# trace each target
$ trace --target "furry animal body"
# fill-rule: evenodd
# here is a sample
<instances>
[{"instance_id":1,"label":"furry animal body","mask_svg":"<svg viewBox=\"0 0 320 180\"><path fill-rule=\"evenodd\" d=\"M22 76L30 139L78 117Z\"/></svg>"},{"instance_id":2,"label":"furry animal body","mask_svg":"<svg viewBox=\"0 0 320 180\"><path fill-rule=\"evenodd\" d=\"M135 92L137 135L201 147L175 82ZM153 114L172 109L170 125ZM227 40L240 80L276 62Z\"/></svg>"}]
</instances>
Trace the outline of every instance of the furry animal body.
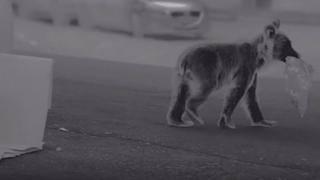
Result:
<instances>
[{"instance_id":1,"label":"furry animal body","mask_svg":"<svg viewBox=\"0 0 320 180\"><path fill-rule=\"evenodd\" d=\"M257 71L265 64L276 60L285 62L287 57L292 57L299 58L299 54L293 48L290 39L283 33L279 32L280 21L276 20L265 27L262 33L250 42L227 44L219 44L215 43L199 45L186 50L180 57L175 70L170 108L167 115L167 122L170 126L183 127L188 127L193 126L195 121L200 124L204 124L203 120L198 113L198 109L212 92L228 85L231 89L225 94L224 103L218 122L218 126L222 128L236 128L231 118L232 113L242 99L243 105L251 120L251 125L269 127L273 126L276 122L265 120L259 107L256 95L257 79ZM183 118L185 116L189 117L189 119Z\"/></svg>"}]
</instances>

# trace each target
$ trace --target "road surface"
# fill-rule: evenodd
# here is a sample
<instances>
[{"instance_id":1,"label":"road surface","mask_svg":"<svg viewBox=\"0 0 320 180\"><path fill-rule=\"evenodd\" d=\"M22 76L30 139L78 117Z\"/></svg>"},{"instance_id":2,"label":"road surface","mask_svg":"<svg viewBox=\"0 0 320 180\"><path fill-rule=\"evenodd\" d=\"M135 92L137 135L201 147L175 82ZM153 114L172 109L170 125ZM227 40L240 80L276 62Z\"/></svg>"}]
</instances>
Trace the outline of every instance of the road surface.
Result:
<instances>
[{"instance_id":1,"label":"road surface","mask_svg":"<svg viewBox=\"0 0 320 180\"><path fill-rule=\"evenodd\" d=\"M50 56L55 58L54 77L53 105L48 116L44 150L12 159L0 161L0 179L8 180L61 179L134 179L138 180L163 179L278 179L320 179L320 146L319 139L320 135L319 108L320 97L319 92L319 83L315 83L310 100L310 107L305 118L301 120L286 95L283 80L263 78L259 80L259 98L264 113L267 119L279 121L279 126L274 128L256 128L248 127L249 121L239 107L233 117L238 126L236 130L222 130L215 127L221 105L221 100L213 95L200 112L206 121L206 125L187 129L181 129L168 127L165 122L165 115L168 107L169 99L170 75L171 69L167 68L97 60L66 57L62 56ZM59 128L65 128L69 131L59 131Z\"/></svg>"}]
</instances>

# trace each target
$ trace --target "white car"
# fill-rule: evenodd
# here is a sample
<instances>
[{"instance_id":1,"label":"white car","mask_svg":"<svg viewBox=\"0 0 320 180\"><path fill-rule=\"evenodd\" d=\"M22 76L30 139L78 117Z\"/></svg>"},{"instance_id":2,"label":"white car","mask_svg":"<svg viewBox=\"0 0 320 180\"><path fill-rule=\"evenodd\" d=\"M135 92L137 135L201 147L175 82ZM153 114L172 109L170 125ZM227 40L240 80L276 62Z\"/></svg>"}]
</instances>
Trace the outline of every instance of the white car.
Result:
<instances>
[{"instance_id":1,"label":"white car","mask_svg":"<svg viewBox=\"0 0 320 180\"><path fill-rule=\"evenodd\" d=\"M132 22L134 27L133 32L137 34L144 34L144 32L152 31L179 35L183 35L197 37L203 36L209 28L210 24L208 20L207 12L204 5L198 1L190 0L137 0L137 3L132 4L133 10L133 16Z\"/></svg>"},{"instance_id":2,"label":"white car","mask_svg":"<svg viewBox=\"0 0 320 180\"><path fill-rule=\"evenodd\" d=\"M198 1L192 0L11 0L14 1L21 16L32 18L49 18L56 24L64 25L76 20L80 26L88 28L98 27L104 29L128 32L136 36L142 36L146 34L167 34L197 37L203 36L207 31L210 25L207 16L207 12L203 4Z\"/></svg>"}]
</instances>

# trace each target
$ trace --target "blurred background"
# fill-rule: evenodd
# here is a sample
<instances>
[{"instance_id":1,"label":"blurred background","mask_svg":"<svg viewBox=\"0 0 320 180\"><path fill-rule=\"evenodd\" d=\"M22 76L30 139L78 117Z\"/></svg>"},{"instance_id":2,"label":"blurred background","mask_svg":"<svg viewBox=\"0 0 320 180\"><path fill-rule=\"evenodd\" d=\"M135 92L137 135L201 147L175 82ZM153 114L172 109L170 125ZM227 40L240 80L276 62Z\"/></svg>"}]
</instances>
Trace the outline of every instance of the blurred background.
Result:
<instances>
[{"instance_id":1,"label":"blurred background","mask_svg":"<svg viewBox=\"0 0 320 180\"><path fill-rule=\"evenodd\" d=\"M177 58L182 51L193 44L201 42L234 42L252 39L261 32L264 26L275 18L280 18L282 25L281 29L292 39L294 47L299 50L305 60L313 65L316 69L320 68L317 43L320 42L320 13L319 8L320 4L319 0L190 0L8 0L15 16L14 21L14 46L17 51L67 55L69 56L95 58L106 60L165 66L170 67L174 66ZM270 76L282 77L282 65L267 70Z\"/></svg>"},{"instance_id":2,"label":"blurred background","mask_svg":"<svg viewBox=\"0 0 320 180\"><path fill-rule=\"evenodd\" d=\"M309 107L305 117L301 119L285 90L284 72L285 64L278 63L263 70L259 85L258 94L266 119L279 121L279 127L268 129L250 128L248 119L240 108L234 112L235 123L241 128L233 131L218 130L216 124L223 99L223 92L208 100L201 113L206 121L207 125L186 130L167 128L165 119L170 99L172 67L176 64L178 57L186 48L199 43L222 43L250 41L263 32L265 26L276 18L281 20L281 30L292 40L294 48L301 54L303 60L313 65L315 70L315 79L319 80L320 0L0 0L0 51L11 51L13 46L13 53L54 59L52 101L52 107L48 115L45 137L45 151L0 163L0 179L103 179L175 179L320 179L320 143L319 83L314 83L309 96ZM11 79L0 74L0 79ZM301 91L302 97L306 97L305 91ZM4 102L1 110L7 110ZM1 92L9 88L0 88ZM18 82L10 81L13 85Z\"/></svg>"}]
</instances>

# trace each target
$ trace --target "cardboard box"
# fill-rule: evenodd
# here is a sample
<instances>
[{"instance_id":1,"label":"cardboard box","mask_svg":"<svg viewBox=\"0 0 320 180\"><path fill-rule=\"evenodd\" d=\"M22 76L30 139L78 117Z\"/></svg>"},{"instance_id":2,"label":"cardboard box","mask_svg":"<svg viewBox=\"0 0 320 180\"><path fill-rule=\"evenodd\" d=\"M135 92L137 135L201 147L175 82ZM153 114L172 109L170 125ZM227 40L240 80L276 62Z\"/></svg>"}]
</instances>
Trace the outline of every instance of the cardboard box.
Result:
<instances>
[{"instance_id":1,"label":"cardboard box","mask_svg":"<svg viewBox=\"0 0 320 180\"><path fill-rule=\"evenodd\" d=\"M41 149L43 144L44 131L46 123L48 109L50 108L52 87L52 77L53 61L49 59L16 55L4 54L0 54L0 158L13 157L21 154L30 152Z\"/></svg>"}]
</instances>

